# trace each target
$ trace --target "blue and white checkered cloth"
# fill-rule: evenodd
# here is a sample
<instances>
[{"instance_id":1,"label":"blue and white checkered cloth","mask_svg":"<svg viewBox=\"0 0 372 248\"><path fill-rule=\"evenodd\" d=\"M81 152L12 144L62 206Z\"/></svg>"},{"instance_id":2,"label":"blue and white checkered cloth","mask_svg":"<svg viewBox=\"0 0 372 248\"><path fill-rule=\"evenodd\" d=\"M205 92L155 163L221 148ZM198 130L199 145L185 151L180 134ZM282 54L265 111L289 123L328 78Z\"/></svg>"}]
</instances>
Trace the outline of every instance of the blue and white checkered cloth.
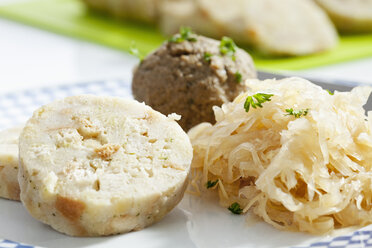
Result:
<instances>
[{"instance_id":1,"label":"blue and white checkered cloth","mask_svg":"<svg viewBox=\"0 0 372 248\"><path fill-rule=\"evenodd\" d=\"M357 231L356 231L347 235L331 238L327 238L322 240L318 242L313 243L309 245L298 246L292 247L295 248L365 248L370 247L372 248L372 226L370 226Z\"/></svg>"},{"instance_id":2,"label":"blue and white checkered cloth","mask_svg":"<svg viewBox=\"0 0 372 248\"><path fill-rule=\"evenodd\" d=\"M23 244L16 242L13 241L0 239L0 248L38 248L40 247L29 245Z\"/></svg>"},{"instance_id":3,"label":"blue and white checkered cloth","mask_svg":"<svg viewBox=\"0 0 372 248\"><path fill-rule=\"evenodd\" d=\"M30 118L34 110L43 105L58 99L68 96L83 94L88 94L114 96L118 96L126 98L132 98L131 93L130 83L119 80L109 80L111 81L85 83L70 85L66 85L54 87L28 90L0 95L0 130L24 123ZM296 248L359 248L372 247L372 225L350 234L334 238L327 238L309 245L302 245L294 247ZM0 239L0 248L35 248L37 246L27 245L3 239Z\"/></svg>"},{"instance_id":4,"label":"blue and white checkered cloth","mask_svg":"<svg viewBox=\"0 0 372 248\"><path fill-rule=\"evenodd\" d=\"M27 90L14 93L9 93L4 95L0 95L0 130L24 123L31 117L34 110L43 105L51 102L55 100L70 96L82 94L90 94L108 96L118 96L126 98L132 98L130 84L121 80L108 80L110 81L98 82L84 83L46 88L34 89Z\"/></svg>"}]
</instances>

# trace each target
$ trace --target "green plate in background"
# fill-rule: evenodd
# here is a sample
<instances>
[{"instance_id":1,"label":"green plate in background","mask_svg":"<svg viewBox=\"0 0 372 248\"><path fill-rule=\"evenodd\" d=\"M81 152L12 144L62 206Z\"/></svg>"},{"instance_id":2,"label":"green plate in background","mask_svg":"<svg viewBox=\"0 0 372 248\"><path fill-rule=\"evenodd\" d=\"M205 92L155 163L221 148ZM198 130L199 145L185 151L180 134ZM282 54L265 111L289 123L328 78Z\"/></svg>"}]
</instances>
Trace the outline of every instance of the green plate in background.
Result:
<instances>
[{"instance_id":1,"label":"green plate in background","mask_svg":"<svg viewBox=\"0 0 372 248\"><path fill-rule=\"evenodd\" d=\"M105 17L93 14L86 9L83 3L78 0L31 0L27 1L14 3L0 7L0 16L9 19L51 31L57 33L94 42L124 51L128 51L133 41L135 41L139 50L147 53L158 47L165 39L155 27L131 22L121 22ZM265 58L251 51L256 65L259 69L270 70L298 70L333 64L372 56L372 34L366 35L358 35L341 37L339 45L331 51L315 55L299 57L273 58Z\"/></svg>"}]
</instances>

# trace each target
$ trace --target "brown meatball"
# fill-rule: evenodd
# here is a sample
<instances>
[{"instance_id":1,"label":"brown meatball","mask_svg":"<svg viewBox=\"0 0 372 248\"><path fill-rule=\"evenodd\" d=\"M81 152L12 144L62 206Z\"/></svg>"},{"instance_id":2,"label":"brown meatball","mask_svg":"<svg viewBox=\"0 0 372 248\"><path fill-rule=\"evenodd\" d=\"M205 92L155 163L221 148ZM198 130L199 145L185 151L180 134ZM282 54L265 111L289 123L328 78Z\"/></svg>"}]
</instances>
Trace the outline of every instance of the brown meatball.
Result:
<instances>
[{"instance_id":1,"label":"brown meatball","mask_svg":"<svg viewBox=\"0 0 372 248\"><path fill-rule=\"evenodd\" d=\"M186 40L179 42L167 42L141 62L137 69L134 72L132 84L132 91L136 100L142 101L164 114L176 113L181 115L182 117L179 123L184 130L188 130L195 125L202 122L215 122L214 115L212 108L214 105L219 106L226 102L231 101L241 92L247 90L244 82L247 78L256 78L256 72L251 58L244 50L237 48L235 53L222 55L219 41L200 36L195 36L195 39L191 41Z\"/></svg>"}]
</instances>

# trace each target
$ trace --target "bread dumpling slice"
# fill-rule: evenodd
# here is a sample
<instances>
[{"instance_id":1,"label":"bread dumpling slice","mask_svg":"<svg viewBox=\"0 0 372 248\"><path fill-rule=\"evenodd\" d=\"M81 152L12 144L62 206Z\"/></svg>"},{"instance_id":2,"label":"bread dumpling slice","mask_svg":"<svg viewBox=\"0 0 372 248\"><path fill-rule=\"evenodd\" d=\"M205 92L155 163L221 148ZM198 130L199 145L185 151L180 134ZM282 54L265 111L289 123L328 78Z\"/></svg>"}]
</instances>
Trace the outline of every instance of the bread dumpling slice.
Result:
<instances>
[{"instance_id":1,"label":"bread dumpling slice","mask_svg":"<svg viewBox=\"0 0 372 248\"><path fill-rule=\"evenodd\" d=\"M194 0L180 0L176 1L168 0L164 0L160 6L159 11L159 26L162 33L169 36L173 35L179 31L180 27L185 26L190 27L196 32L207 36L214 37L218 37L217 33L219 32L214 26L209 24L208 20L203 16L199 14L197 6Z\"/></svg>"},{"instance_id":2,"label":"bread dumpling slice","mask_svg":"<svg viewBox=\"0 0 372 248\"><path fill-rule=\"evenodd\" d=\"M13 200L19 200L19 196L20 190L17 176L18 172L18 139L21 132L24 126L20 126L1 131L0 134L0 197Z\"/></svg>"},{"instance_id":3,"label":"bread dumpling slice","mask_svg":"<svg viewBox=\"0 0 372 248\"><path fill-rule=\"evenodd\" d=\"M372 32L372 0L316 0L317 3L327 12L339 31L344 32L354 33L361 32Z\"/></svg>"},{"instance_id":4,"label":"bread dumpling slice","mask_svg":"<svg viewBox=\"0 0 372 248\"><path fill-rule=\"evenodd\" d=\"M332 23L324 11L311 1L307 0L283 0L279 1L275 0L246 0L244 8L246 27L245 33L252 44L264 53L278 55L303 55L315 53L330 49L336 45L338 40L337 33Z\"/></svg>"},{"instance_id":5,"label":"bread dumpling slice","mask_svg":"<svg viewBox=\"0 0 372 248\"><path fill-rule=\"evenodd\" d=\"M234 0L233 4L227 0L217 0L213 1L207 0L164 0L160 6L159 25L163 33L170 35L176 34L181 26L189 26L196 32L202 35L219 39L223 36L229 36L233 37L235 41L241 41L246 42L243 36L237 34L241 34L243 17L241 9L243 0Z\"/></svg>"},{"instance_id":6,"label":"bread dumpling slice","mask_svg":"<svg viewBox=\"0 0 372 248\"><path fill-rule=\"evenodd\" d=\"M188 137L175 120L178 116L174 114L167 117L145 105L136 101L113 97L101 97L85 95L70 97L45 105L34 112L33 116L27 123L19 139L20 161L19 179L21 192L21 201L32 216L63 233L74 236L97 236L117 234L141 229L159 220L172 209L183 197L192 158L192 148Z\"/></svg>"}]
</instances>

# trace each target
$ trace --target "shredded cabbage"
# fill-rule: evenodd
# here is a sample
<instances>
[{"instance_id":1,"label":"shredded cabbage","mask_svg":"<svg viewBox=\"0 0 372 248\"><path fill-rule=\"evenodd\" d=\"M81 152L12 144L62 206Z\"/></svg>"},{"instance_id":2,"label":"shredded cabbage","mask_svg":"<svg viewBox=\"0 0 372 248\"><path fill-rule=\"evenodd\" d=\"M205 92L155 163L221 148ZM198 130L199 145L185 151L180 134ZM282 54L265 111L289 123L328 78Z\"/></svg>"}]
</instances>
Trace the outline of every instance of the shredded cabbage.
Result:
<instances>
[{"instance_id":1,"label":"shredded cabbage","mask_svg":"<svg viewBox=\"0 0 372 248\"><path fill-rule=\"evenodd\" d=\"M333 95L306 80L298 78L288 78L283 80L247 81L250 90L240 95L231 103L225 104L221 107L213 107L217 124L202 123L192 129L188 133L194 148L194 155L192 166L191 190L197 194L202 193L207 181L219 180L215 187L218 191L221 206L226 207L235 202L239 203L245 214L249 209L275 227L281 229L305 231L318 234L330 232L335 228L358 225L362 226L372 223L372 111L366 116L363 107L372 91L371 87L356 87L350 92L337 92ZM271 101L264 102L260 108L245 111L244 104L246 98L257 93L273 94ZM285 111L292 108L294 110L308 109L308 113L297 118Z\"/></svg>"}]
</instances>

